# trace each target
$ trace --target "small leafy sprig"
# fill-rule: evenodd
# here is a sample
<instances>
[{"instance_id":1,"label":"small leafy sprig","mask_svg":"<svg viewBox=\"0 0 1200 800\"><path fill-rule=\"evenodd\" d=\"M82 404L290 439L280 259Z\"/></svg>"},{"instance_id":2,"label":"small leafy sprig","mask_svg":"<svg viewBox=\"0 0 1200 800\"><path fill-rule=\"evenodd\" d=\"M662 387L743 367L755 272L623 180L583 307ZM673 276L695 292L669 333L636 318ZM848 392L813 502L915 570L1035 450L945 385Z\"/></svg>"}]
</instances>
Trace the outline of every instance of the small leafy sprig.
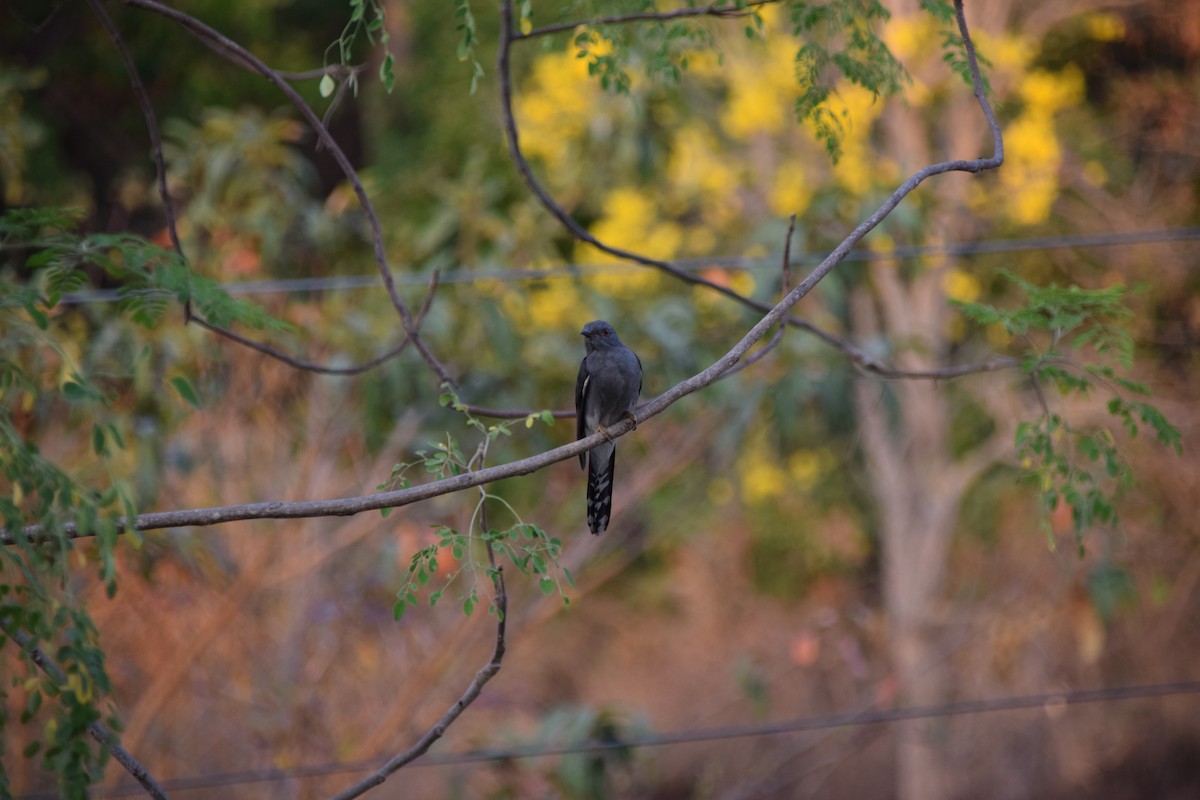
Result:
<instances>
[{"instance_id":1,"label":"small leafy sprig","mask_svg":"<svg viewBox=\"0 0 1200 800\"><path fill-rule=\"evenodd\" d=\"M910 78L875 28L890 18L890 13L879 0L826 0L822 2L796 2L791 5L791 18L794 36L805 43L797 51L794 61L795 76L800 86L800 94L795 103L795 113L798 120L811 122L818 138L824 145L829 156L835 162L840 158L846 119L830 110L828 102L835 91L837 75L877 96L887 97L899 93Z\"/></svg>"},{"instance_id":2,"label":"small leafy sprig","mask_svg":"<svg viewBox=\"0 0 1200 800\"><path fill-rule=\"evenodd\" d=\"M562 548L561 540L548 535L539 525L525 522L507 500L482 487L465 532L444 525L435 531L436 542L418 550L411 558L392 610L397 620L419 603L419 594L442 573L445 579L428 596L430 607L436 606L459 577L465 574L493 580L501 568L496 559L505 558L525 575L537 577L539 589L546 595L558 593L566 606L570 603L565 589L575 585L570 570L558 563ZM480 441L472 455L468 458L454 436L448 432L428 450L417 451L418 461L395 464L388 480L376 487L381 491L412 485L406 474L419 465L428 473L443 478L479 469L485 464L489 448L500 436L510 436L515 420L487 424L475 417L449 386L444 386L439 401L443 407L450 407L463 415L467 425L479 435ZM481 601L479 589L481 581L477 580L458 594L465 615L471 615ZM488 503L500 505L515 522L502 530L488 525ZM537 422L553 424L553 415L548 410L528 415L524 420L527 429ZM490 596L487 609L491 615L502 613ZM444 559L450 559L455 566L445 574L441 569ZM390 508L380 511L386 518ZM485 550L488 558L480 557Z\"/></svg>"},{"instance_id":3,"label":"small leafy sprig","mask_svg":"<svg viewBox=\"0 0 1200 800\"><path fill-rule=\"evenodd\" d=\"M460 62L469 62L471 70L470 94L475 95L479 81L485 74L482 66L475 54L479 41L476 20L469 0L454 0L454 13L456 29L460 31L460 39L456 49L456 56ZM531 0L525 0L520 3L520 26L522 33L530 30Z\"/></svg>"},{"instance_id":4,"label":"small leafy sprig","mask_svg":"<svg viewBox=\"0 0 1200 800\"><path fill-rule=\"evenodd\" d=\"M382 0L349 0L351 12L350 17L337 39L325 49L325 67L329 65L331 52L337 51L338 63L345 68L351 67L354 45L363 36L372 47L378 45L384 48L384 56L377 71L380 79L389 95L395 86L394 57L388 48L389 36L386 27L386 9ZM334 78L328 72L319 83L319 90L322 97L328 97L334 93L336 87ZM356 96L358 87L356 69L347 69L346 78Z\"/></svg>"},{"instance_id":5,"label":"small leafy sprig","mask_svg":"<svg viewBox=\"0 0 1200 800\"><path fill-rule=\"evenodd\" d=\"M1085 428L1073 424L1062 414L1052 410L1044 389L1052 386L1061 397L1076 395L1086 397L1096 388L1108 392L1107 410L1133 438L1143 426L1151 428L1160 443L1181 453L1183 439L1178 429L1148 400L1149 388L1125 375L1133 366L1134 342L1123 322L1131 316L1122 285L1092 291L1078 287L1038 286L1005 271L1001 274L1026 296L1024 303L1010 311L979 303L952 302L968 318L983 326L997 326L1027 346L1020 367L1035 389L1043 412L1036 420L1020 422L1014 435L1017 455L1024 472L1023 479L1038 488L1042 508L1047 515L1064 502L1070 506L1077 544L1082 555L1084 532L1095 524L1115 525L1120 521L1114 497L1118 488L1132 486L1133 474L1111 430L1103 425ZM1043 517L1043 526L1052 547L1055 543L1048 521Z\"/></svg>"}]
</instances>

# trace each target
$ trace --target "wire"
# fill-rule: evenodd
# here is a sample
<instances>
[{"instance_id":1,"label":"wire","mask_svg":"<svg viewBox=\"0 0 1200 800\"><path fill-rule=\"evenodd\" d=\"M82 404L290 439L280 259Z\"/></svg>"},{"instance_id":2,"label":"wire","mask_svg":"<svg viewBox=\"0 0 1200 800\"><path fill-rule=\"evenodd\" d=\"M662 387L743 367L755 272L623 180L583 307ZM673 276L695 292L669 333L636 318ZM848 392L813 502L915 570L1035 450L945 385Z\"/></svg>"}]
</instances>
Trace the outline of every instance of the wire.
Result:
<instances>
[{"instance_id":1,"label":"wire","mask_svg":"<svg viewBox=\"0 0 1200 800\"><path fill-rule=\"evenodd\" d=\"M468 751L426 756L411 764L410 768L447 766L642 748L771 736L800 732L884 724L906 721L1042 708L1059 709L1074 705L1200 694L1200 681L1180 682L1123 686L1007 697L886 710L847 712L815 717L804 717L783 722L684 730L611 741ZM254 783L330 776L364 771L376 767L381 758L352 763L336 762L305 767L224 773L161 781L167 791L207 789ZM106 792L110 796L131 796L145 791L140 785L124 784ZM31 794L22 796L22 800L42 800L56 795Z\"/></svg>"},{"instance_id":2,"label":"wire","mask_svg":"<svg viewBox=\"0 0 1200 800\"><path fill-rule=\"evenodd\" d=\"M936 245L897 247L890 250L854 250L847 256L846 261L911 260L938 255L959 257L1053 249L1122 246L1200 240L1200 227L1146 231L1035 237L1020 239L984 240ZM444 284L470 284L488 282L525 282L591 275L632 273L645 269L629 264L567 264L537 269L456 269L441 274L440 282ZM234 282L221 285L231 295L294 294L381 288L378 274ZM679 259L673 263L686 270L693 271L714 267L738 271L777 270L777 259L770 257L725 256L721 257ZM96 289L63 294L62 304L113 302L121 300L120 289ZM426 275L410 270L396 273L395 280L398 286L425 286L429 280ZM824 259L825 253L800 253L791 260L793 266L816 264Z\"/></svg>"}]
</instances>

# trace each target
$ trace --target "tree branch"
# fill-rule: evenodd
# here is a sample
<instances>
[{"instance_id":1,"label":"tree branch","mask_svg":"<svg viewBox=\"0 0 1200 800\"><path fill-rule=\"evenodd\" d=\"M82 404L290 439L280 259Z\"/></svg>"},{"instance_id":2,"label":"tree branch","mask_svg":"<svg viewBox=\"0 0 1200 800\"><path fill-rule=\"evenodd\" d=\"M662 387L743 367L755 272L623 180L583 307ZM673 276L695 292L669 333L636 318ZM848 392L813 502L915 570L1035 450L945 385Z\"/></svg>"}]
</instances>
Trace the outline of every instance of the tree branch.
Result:
<instances>
[{"instance_id":1,"label":"tree branch","mask_svg":"<svg viewBox=\"0 0 1200 800\"><path fill-rule=\"evenodd\" d=\"M740 7L733 5L719 6L712 4L702 7L674 9L670 11L642 12L610 16L572 22L557 23L534 29L526 34L515 33L514 39L529 39L575 29L580 26L592 26L622 24L639 21L665 21L673 19L704 16L725 17L741 17L754 13L754 8L779 2L779 0L753 0Z\"/></svg>"}]
</instances>

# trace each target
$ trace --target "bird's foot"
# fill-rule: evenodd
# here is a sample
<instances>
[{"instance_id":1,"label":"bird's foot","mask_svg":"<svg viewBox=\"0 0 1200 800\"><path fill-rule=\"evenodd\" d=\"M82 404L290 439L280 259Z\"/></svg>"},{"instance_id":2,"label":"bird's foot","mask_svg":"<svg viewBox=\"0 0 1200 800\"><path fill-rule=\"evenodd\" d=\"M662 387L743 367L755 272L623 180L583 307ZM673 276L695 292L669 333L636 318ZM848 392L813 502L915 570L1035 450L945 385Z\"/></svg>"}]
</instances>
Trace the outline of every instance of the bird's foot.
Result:
<instances>
[{"instance_id":1,"label":"bird's foot","mask_svg":"<svg viewBox=\"0 0 1200 800\"><path fill-rule=\"evenodd\" d=\"M632 411L626 411L623 416L623 419L628 419L632 422L632 426L631 430L637 430L637 421Z\"/></svg>"},{"instance_id":2,"label":"bird's foot","mask_svg":"<svg viewBox=\"0 0 1200 800\"><path fill-rule=\"evenodd\" d=\"M601 422L597 422L596 427L597 432L601 433L607 441L611 443L613 440L606 427Z\"/></svg>"}]
</instances>

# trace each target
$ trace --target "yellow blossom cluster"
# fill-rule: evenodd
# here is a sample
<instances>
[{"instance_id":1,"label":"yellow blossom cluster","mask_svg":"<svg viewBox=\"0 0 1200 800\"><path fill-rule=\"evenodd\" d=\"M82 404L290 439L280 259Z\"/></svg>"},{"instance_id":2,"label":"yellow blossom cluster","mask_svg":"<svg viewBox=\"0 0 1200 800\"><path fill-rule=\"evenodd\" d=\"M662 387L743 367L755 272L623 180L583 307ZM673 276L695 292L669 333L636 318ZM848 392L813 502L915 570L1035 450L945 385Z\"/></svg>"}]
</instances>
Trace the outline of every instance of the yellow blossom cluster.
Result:
<instances>
[{"instance_id":1,"label":"yellow blossom cluster","mask_svg":"<svg viewBox=\"0 0 1200 800\"><path fill-rule=\"evenodd\" d=\"M1009 81L1013 85L1009 102L1020 102L1020 112L1011 120L1003 124L1006 158L1004 168L996 174L1002 190L985 190L982 184L972 185L972 204L976 209L1000 210L1015 222L1024 225L1036 225L1047 220L1060 189L1059 174L1063 159L1062 145L1055 122L1058 115L1081 103L1084 98L1084 75L1077 66L1070 64L1057 71L1029 68L1036 54L1032 41L1027 38L1012 34L991 37L981 33L976 36L979 47L992 63L991 75L994 83ZM1096 36L1120 34L1104 23L1105 15L1093 15L1102 28ZM1102 180L1103 176L1092 169L1088 179Z\"/></svg>"},{"instance_id":2,"label":"yellow blossom cluster","mask_svg":"<svg viewBox=\"0 0 1200 800\"><path fill-rule=\"evenodd\" d=\"M768 443L766 433L760 431L754 434L737 462L736 471L743 501L749 504L754 504L774 500L790 492L801 492L811 490L823 475L827 474L836 467L834 455L826 448L802 449L790 454L785 462L781 462Z\"/></svg>"},{"instance_id":3,"label":"yellow blossom cluster","mask_svg":"<svg viewBox=\"0 0 1200 800\"><path fill-rule=\"evenodd\" d=\"M1007 157L1005 168L1000 173L1004 202L1011 217L1019 223L1030 225L1046 221L1059 190L1058 172L1062 161L1062 150L1054 122L1056 114L1083 101L1084 77L1078 67L1069 65L1059 72L1036 70L1027 73L1020 82L1019 93L1025 104L1021 114L1009 124L1006 131Z\"/></svg>"},{"instance_id":4,"label":"yellow blossom cluster","mask_svg":"<svg viewBox=\"0 0 1200 800\"><path fill-rule=\"evenodd\" d=\"M567 50L546 53L535 62L525 90L514 101L514 114L519 127L522 149L528 157L540 159L551 174L566 167L572 155L571 145L584 137L603 91L588 74L590 59L578 57L576 47Z\"/></svg>"}]
</instances>

